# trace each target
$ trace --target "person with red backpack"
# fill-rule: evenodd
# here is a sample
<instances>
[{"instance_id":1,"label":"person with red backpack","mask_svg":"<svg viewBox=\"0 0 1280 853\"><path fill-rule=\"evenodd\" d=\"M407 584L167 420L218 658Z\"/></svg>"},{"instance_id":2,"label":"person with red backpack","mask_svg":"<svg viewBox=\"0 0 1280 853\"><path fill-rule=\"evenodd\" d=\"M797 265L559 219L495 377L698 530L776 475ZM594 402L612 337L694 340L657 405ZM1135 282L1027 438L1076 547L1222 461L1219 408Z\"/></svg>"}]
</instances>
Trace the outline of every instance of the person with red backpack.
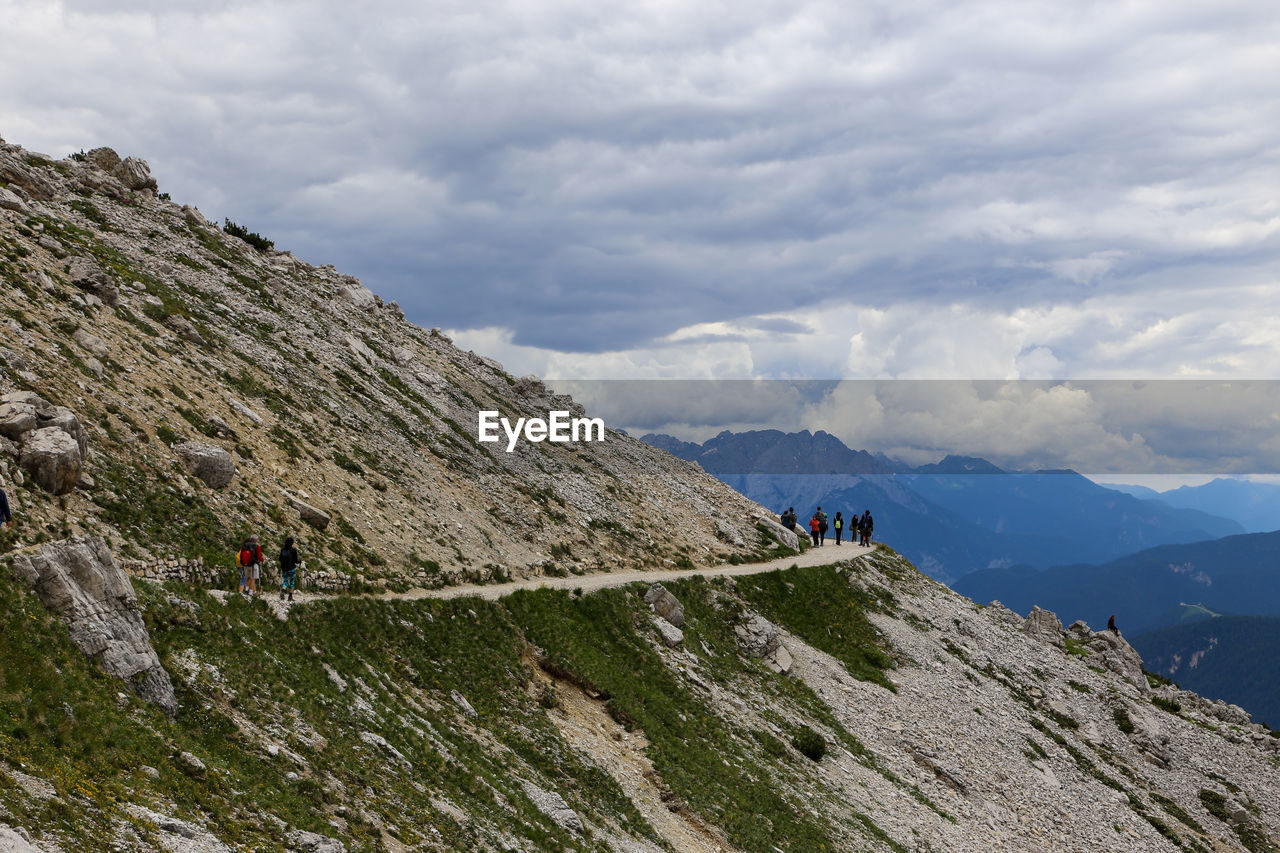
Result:
<instances>
[{"instance_id":1,"label":"person with red backpack","mask_svg":"<svg viewBox=\"0 0 1280 853\"><path fill-rule=\"evenodd\" d=\"M256 536L250 536L243 544L237 556L237 564L240 569L240 591L251 597L256 594L257 581L260 577L262 558L261 548L258 544Z\"/></svg>"}]
</instances>

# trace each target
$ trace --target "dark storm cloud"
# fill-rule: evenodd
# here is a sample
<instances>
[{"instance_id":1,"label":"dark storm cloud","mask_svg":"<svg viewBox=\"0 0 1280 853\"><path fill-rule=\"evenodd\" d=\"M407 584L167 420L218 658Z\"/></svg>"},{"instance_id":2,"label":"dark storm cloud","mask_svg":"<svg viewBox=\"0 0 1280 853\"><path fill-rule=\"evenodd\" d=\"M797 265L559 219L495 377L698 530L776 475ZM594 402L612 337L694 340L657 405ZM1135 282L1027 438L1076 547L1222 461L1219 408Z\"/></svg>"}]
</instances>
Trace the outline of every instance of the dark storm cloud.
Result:
<instances>
[{"instance_id":1,"label":"dark storm cloud","mask_svg":"<svg viewBox=\"0 0 1280 853\"><path fill-rule=\"evenodd\" d=\"M1106 298L1130 308L1111 328L1131 337L1119 343L1084 321L1066 337L1052 323L1007 336L1012 369L1151 363L1164 372L1176 367L1191 330L1152 341L1135 305L1149 299L1162 320L1194 315L1196 287L1247 288L1273 284L1280 239L1273 189L1280 184L1277 13L1271 3L890 3L391 3L31 3L0 0L0 74L21 82L0 91L0 134L57 155L103 143L146 158L172 197L261 231L306 259L353 272L425 326L503 330L504 346L582 353L671 346L667 337L694 324L741 321L741 329L800 334L810 312L848 306L885 313L874 329L842 327L868 338L928 317L918 306L962 305L995 318ZM892 332L891 350L851 350L844 364L796 339L785 354L756 349L750 357L706 362L778 374L858 363L907 376L927 359L968 370L962 342L942 353ZM1231 321L1219 316L1201 365L1235 357ZM680 338L692 350L718 335L730 346L731 328ZM1274 349L1276 337L1257 334L1248 346Z\"/></svg>"}]
</instances>

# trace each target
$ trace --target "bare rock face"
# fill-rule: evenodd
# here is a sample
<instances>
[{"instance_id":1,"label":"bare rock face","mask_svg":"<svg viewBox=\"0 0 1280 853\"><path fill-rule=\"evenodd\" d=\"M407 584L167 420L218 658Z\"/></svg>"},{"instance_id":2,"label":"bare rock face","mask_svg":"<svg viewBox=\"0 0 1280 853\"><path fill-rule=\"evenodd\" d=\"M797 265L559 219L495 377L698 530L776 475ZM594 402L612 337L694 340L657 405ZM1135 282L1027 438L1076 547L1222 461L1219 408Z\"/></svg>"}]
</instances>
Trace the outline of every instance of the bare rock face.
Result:
<instances>
[{"instance_id":1,"label":"bare rock face","mask_svg":"<svg viewBox=\"0 0 1280 853\"><path fill-rule=\"evenodd\" d=\"M56 495L67 494L74 490L83 472L83 460L77 440L58 427L46 427L30 433L23 441L19 463L35 483L44 490Z\"/></svg>"},{"instance_id":2,"label":"bare rock face","mask_svg":"<svg viewBox=\"0 0 1280 853\"><path fill-rule=\"evenodd\" d=\"M13 568L37 594L44 605L67 621L72 641L107 673L121 679L142 698L156 705L170 715L176 713L177 703L169 677L153 649L127 574L116 564L102 537L71 539L45 545L32 552L20 554L12 560Z\"/></svg>"},{"instance_id":3,"label":"bare rock face","mask_svg":"<svg viewBox=\"0 0 1280 853\"><path fill-rule=\"evenodd\" d=\"M122 161L118 154L112 149L108 147L99 147L91 150L86 153L86 161L103 171L110 173L120 166Z\"/></svg>"},{"instance_id":4,"label":"bare rock face","mask_svg":"<svg viewBox=\"0 0 1280 853\"><path fill-rule=\"evenodd\" d=\"M187 471L213 489L223 489L230 483L236 471L235 463L227 451L217 446L198 442L187 442L173 446L173 450L178 455Z\"/></svg>"},{"instance_id":5,"label":"bare rock face","mask_svg":"<svg viewBox=\"0 0 1280 853\"><path fill-rule=\"evenodd\" d=\"M1034 606L1021 626L1022 631L1043 641L1061 648L1065 648L1062 625L1055 613Z\"/></svg>"},{"instance_id":6,"label":"bare rock face","mask_svg":"<svg viewBox=\"0 0 1280 853\"><path fill-rule=\"evenodd\" d=\"M684 608L677 598L660 584L653 584L644 596L645 602L651 605L656 613L673 626L677 628L682 628L685 621Z\"/></svg>"}]
</instances>

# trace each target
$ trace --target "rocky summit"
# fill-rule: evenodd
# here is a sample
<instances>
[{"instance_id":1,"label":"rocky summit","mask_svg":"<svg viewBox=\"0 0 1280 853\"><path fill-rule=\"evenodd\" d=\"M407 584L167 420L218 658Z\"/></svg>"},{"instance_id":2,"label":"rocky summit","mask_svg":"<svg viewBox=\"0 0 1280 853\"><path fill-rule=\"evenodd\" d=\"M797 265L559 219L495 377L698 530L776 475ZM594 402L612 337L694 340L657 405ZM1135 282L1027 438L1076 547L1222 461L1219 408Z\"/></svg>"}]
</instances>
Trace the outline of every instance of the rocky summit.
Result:
<instances>
[{"instance_id":1,"label":"rocky summit","mask_svg":"<svg viewBox=\"0 0 1280 853\"><path fill-rule=\"evenodd\" d=\"M0 472L17 524L0 530L0 851L477 851L920 851L1280 851L1280 736L1237 707L1208 700L1148 673L1123 634L970 600L927 578L889 546L810 549L757 506L693 466L611 430L602 443L521 443L512 454L474 440L479 411L532 418L580 406L414 325L352 277L298 260L245 228L216 226L162 194L145 161L100 148L59 161L0 144ZM235 592L234 549L252 532L272 559L285 534L297 538L304 562L297 602L279 601L269 561L266 597Z\"/></svg>"}]
</instances>

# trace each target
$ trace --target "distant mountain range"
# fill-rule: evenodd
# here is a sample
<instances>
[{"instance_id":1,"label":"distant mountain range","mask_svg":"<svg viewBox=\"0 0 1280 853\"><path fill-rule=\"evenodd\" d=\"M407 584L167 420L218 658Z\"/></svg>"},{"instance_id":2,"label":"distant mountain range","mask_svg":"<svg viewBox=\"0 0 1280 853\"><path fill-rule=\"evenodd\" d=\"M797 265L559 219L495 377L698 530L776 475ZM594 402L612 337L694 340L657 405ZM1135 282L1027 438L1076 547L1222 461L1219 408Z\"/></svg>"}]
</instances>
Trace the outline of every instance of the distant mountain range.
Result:
<instances>
[{"instance_id":1,"label":"distant mountain range","mask_svg":"<svg viewBox=\"0 0 1280 853\"><path fill-rule=\"evenodd\" d=\"M952 587L980 603L998 599L1015 610L1026 612L1033 604L1056 612L1065 624L1080 618L1095 627L1106 624L1108 616L1115 613L1120 629L1130 635L1167 626L1177 614L1185 614L1184 603L1195 602L1212 611L1249 615L1280 615L1280 532L1235 535L1212 541L1155 547L1098 565L1078 564L1060 566L1041 571L1026 567L978 570L958 580Z\"/></svg>"},{"instance_id":2,"label":"distant mountain range","mask_svg":"<svg viewBox=\"0 0 1280 853\"><path fill-rule=\"evenodd\" d=\"M1213 614L1133 637L1132 643L1142 656L1147 669L1175 680L1181 686L1211 698L1220 698L1243 707L1253 715L1256 721L1265 722L1273 728L1280 727L1280 616L1235 616Z\"/></svg>"},{"instance_id":3,"label":"distant mountain range","mask_svg":"<svg viewBox=\"0 0 1280 853\"><path fill-rule=\"evenodd\" d=\"M1111 485L1107 487L1148 500L1157 500L1170 506L1203 511L1233 519L1242 525L1246 532L1263 532L1280 530L1280 484L1265 483L1233 479L1220 478L1199 486L1186 486L1160 493L1147 487L1132 485Z\"/></svg>"},{"instance_id":4,"label":"distant mountain range","mask_svg":"<svg viewBox=\"0 0 1280 853\"><path fill-rule=\"evenodd\" d=\"M820 504L833 518L836 510L849 514L870 508L876 520L876 537L892 544L931 576L948 583L976 569L1021 565L1039 568L1070 562L1101 562L1157 544L1199 541L1244 532L1238 523L1194 509L1177 508L1102 487L1071 471L1005 472L985 459L950 455L936 463L916 468L865 450L852 450L830 433L764 431L724 432L701 444L650 433L641 440L694 462L757 502L780 511L794 505L803 518Z\"/></svg>"}]
</instances>

